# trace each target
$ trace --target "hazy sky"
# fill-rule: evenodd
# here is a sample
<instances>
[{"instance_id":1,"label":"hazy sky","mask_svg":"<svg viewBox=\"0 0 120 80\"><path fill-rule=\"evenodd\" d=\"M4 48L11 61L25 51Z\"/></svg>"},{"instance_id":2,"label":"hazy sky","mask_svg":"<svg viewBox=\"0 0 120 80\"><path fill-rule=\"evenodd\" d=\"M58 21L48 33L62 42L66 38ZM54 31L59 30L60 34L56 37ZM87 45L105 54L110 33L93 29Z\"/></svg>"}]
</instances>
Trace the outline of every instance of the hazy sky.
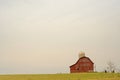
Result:
<instances>
[{"instance_id":1,"label":"hazy sky","mask_svg":"<svg viewBox=\"0 0 120 80\"><path fill-rule=\"evenodd\" d=\"M111 60L118 67L120 67L120 0L0 0L0 73L36 73L61 73L59 72L65 73L69 73L69 66L75 63L78 59L78 53L83 50L86 54L86 56L90 57L96 65L97 70L100 71L104 70L106 67L107 62Z\"/></svg>"}]
</instances>

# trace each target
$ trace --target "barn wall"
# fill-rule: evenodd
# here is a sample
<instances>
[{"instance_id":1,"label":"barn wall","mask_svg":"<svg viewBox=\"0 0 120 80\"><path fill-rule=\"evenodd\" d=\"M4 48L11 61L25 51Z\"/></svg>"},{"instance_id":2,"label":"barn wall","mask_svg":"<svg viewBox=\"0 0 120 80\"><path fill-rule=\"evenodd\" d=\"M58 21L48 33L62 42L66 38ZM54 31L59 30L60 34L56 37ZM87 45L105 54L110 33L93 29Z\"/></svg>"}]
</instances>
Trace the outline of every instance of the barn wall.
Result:
<instances>
[{"instance_id":1,"label":"barn wall","mask_svg":"<svg viewBox=\"0 0 120 80\"><path fill-rule=\"evenodd\" d=\"M83 59L79 59L79 61L74 65L70 67L70 72L72 73L85 72L92 72L94 68L93 65L93 63L87 58L81 58Z\"/></svg>"}]
</instances>

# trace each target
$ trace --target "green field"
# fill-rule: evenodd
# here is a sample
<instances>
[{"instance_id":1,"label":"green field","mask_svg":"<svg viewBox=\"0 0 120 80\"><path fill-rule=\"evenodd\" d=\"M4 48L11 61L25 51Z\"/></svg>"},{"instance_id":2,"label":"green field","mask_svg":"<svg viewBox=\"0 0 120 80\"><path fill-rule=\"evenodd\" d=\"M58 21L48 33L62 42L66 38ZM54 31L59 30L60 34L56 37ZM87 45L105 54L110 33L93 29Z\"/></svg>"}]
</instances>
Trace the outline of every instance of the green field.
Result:
<instances>
[{"instance_id":1,"label":"green field","mask_svg":"<svg viewBox=\"0 0 120 80\"><path fill-rule=\"evenodd\" d=\"M116 73L82 73L78 74L27 74L21 75L23 74L13 75L0 75L0 80L120 80L120 74Z\"/></svg>"}]
</instances>

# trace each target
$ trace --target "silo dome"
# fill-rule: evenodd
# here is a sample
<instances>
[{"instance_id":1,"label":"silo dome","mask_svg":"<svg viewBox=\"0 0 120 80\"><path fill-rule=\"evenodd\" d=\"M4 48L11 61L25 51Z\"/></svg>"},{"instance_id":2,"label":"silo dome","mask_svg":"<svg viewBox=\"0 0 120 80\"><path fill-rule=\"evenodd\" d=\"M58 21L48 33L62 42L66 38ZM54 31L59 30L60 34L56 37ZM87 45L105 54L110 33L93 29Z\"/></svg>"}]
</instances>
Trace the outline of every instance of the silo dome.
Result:
<instances>
[{"instance_id":1,"label":"silo dome","mask_svg":"<svg viewBox=\"0 0 120 80\"><path fill-rule=\"evenodd\" d=\"M85 57L85 52L81 51L79 54L79 58L84 57Z\"/></svg>"}]
</instances>

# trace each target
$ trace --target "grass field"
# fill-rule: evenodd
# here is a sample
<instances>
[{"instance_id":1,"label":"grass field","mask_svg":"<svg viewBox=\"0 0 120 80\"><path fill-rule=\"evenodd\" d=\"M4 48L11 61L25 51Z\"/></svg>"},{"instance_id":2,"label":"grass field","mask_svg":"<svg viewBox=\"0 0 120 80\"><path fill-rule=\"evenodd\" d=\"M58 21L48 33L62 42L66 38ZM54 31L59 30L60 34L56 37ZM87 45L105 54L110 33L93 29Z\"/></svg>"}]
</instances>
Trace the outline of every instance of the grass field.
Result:
<instances>
[{"instance_id":1,"label":"grass field","mask_svg":"<svg viewBox=\"0 0 120 80\"><path fill-rule=\"evenodd\" d=\"M120 74L116 73L82 73L78 74L27 74L21 75L23 74L15 75L0 75L0 80L120 80Z\"/></svg>"}]
</instances>

